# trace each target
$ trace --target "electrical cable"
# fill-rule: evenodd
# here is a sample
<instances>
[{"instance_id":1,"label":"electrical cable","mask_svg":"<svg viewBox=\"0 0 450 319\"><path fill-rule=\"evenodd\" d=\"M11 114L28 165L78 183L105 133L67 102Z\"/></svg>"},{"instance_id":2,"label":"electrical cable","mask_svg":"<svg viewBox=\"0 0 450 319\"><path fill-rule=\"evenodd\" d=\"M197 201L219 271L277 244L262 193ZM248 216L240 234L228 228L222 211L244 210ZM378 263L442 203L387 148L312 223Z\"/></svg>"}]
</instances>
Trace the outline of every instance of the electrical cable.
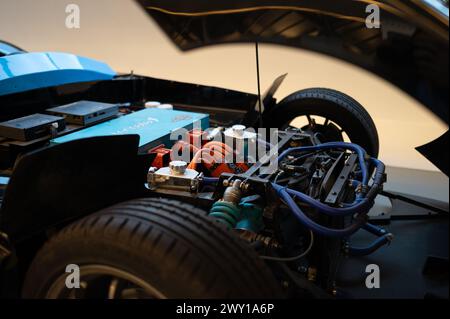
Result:
<instances>
[{"instance_id":1,"label":"electrical cable","mask_svg":"<svg viewBox=\"0 0 450 319\"><path fill-rule=\"evenodd\" d=\"M310 242L306 250L300 254L296 256L288 257L283 257L267 256L261 255L260 258L266 260L282 262L289 262L298 260L302 258L303 258L310 253L314 244L314 234L310 229Z\"/></svg>"}]
</instances>

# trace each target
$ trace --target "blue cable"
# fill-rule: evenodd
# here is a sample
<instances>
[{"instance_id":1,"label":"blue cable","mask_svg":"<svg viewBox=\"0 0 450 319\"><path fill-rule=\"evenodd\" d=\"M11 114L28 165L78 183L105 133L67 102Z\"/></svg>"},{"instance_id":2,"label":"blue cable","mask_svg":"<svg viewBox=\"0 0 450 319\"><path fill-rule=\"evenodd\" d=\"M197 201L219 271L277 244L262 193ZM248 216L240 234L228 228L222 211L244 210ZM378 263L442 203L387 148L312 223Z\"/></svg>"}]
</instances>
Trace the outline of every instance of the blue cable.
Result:
<instances>
[{"instance_id":1,"label":"blue cable","mask_svg":"<svg viewBox=\"0 0 450 319\"><path fill-rule=\"evenodd\" d=\"M362 230L363 229L379 237L366 247L360 247L348 246L348 254L351 256L365 256L370 254L374 252L383 246L390 243L393 239L393 235L387 232L384 228L368 223L362 226Z\"/></svg>"}]
</instances>

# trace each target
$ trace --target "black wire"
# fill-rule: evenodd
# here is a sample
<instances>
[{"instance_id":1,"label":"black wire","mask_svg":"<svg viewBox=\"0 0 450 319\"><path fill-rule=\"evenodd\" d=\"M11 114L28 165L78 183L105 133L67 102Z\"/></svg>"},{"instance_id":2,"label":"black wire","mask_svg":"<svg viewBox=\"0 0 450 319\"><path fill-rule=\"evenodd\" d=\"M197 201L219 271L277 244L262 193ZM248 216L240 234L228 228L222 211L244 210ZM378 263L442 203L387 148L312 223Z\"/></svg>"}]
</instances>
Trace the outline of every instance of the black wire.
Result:
<instances>
[{"instance_id":1,"label":"black wire","mask_svg":"<svg viewBox=\"0 0 450 319\"><path fill-rule=\"evenodd\" d=\"M259 256L261 259L273 261L284 262L289 262L298 260L305 257L306 256L310 253L314 244L314 235L312 231L310 229L310 242L306 250L300 254L296 256L288 257L268 256L259 255L261 256Z\"/></svg>"}]
</instances>

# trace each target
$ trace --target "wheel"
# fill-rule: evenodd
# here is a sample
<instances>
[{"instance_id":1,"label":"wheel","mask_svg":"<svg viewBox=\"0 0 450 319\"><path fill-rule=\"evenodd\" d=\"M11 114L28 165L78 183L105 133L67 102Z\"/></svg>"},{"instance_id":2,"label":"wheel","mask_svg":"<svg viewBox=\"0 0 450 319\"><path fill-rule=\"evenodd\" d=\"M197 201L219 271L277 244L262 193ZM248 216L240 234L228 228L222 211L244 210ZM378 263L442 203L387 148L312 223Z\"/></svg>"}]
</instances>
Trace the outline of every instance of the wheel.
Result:
<instances>
[{"instance_id":1,"label":"wheel","mask_svg":"<svg viewBox=\"0 0 450 319\"><path fill-rule=\"evenodd\" d=\"M27 273L22 294L27 298L271 298L280 296L280 287L269 268L262 262L254 251L230 231L225 228L218 222L208 217L205 212L188 204L173 200L152 198L144 198L121 203L89 216L67 227L50 239L37 254ZM65 272L67 265L79 265L80 289L68 289L65 284L69 273Z\"/></svg>"},{"instance_id":2,"label":"wheel","mask_svg":"<svg viewBox=\"0 0 450 319\"><path fill-rule=\"evenodd\" d=\"M321 142L338 141L348 140L361 146L372 156L377 157L379 150L379 145L378 134L374 122L366 110L359 103L349 96L341 92L330 89L322 88L312 88L299 91L292 94L283 99L275 108L268 118L268 124L272 127L285 128L289 126L294 126L298 128L315 133Z\"/></svg>"}]
</instances>

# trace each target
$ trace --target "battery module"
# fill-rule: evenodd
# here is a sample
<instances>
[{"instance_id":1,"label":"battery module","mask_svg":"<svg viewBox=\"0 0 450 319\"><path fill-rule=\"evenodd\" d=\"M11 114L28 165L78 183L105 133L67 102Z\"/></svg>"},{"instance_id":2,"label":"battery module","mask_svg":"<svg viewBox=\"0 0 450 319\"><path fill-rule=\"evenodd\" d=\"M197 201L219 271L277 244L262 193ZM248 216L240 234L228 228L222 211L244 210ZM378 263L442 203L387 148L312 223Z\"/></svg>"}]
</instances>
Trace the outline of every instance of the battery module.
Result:
<instances>
[{"instance_id":1,"label":"battery module","mask_svg":"<svg viewBox=\"0 0 450 319\"><path fill-rule=\"evenodd\" d=\"M180 129L190 130L195 127L205 129L209 127L209 116L205 114L182 111L161 109L153 108L145 109L89 127L70 134L53 139L51 142L58 144L89 137L118 135L135 134L140 136L139 148L142 152L162 144L168 145L174 143L171 140L171 133L175 132Z\"/></svg>"}]
</instances>

